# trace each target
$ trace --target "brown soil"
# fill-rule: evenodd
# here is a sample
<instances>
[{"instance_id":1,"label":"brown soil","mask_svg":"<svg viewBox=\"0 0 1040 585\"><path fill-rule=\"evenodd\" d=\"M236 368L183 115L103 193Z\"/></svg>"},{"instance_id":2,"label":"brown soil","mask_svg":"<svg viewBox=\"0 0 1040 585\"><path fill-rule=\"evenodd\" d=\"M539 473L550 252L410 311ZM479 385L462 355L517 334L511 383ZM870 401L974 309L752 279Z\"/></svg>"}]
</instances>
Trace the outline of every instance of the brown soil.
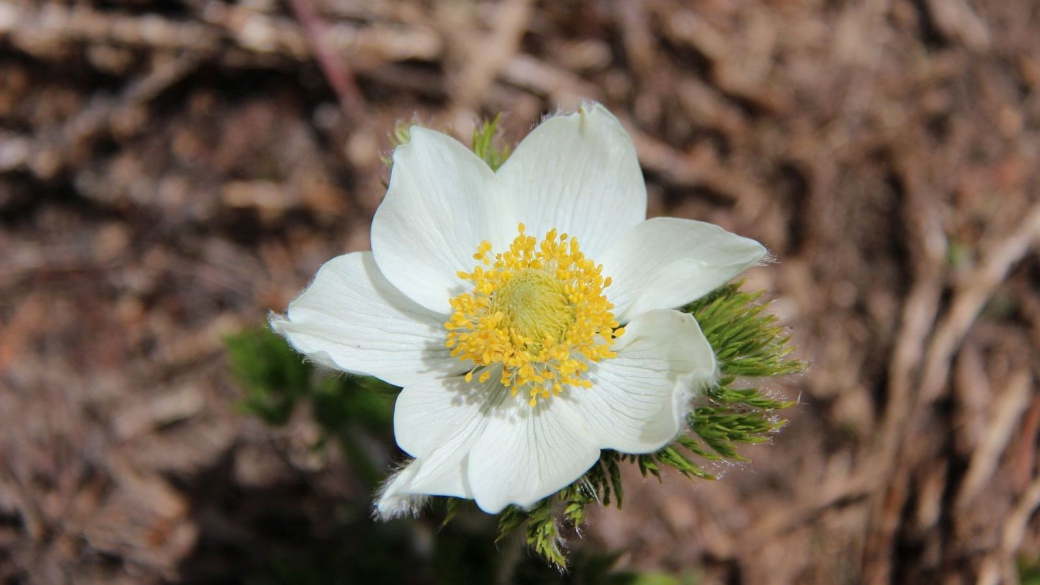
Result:
<instances>
[{"instance_id":1,"label":"brown soil","mask_svg":"<svg viewBox=\"0 0 1040 585\"><path fill-rule=\"evenodd\" d=\"M661 486L629 476L626 508L594 514L585 541L623 551L620 567L699 571L706 583L1012 583L1038 559L1040 305L1040 5L1030 0L726 0L423 2L416 0L97 0L5 0L0 12L0 583L144 583L228 577L252 561L243 551L266 540L327 533L337 501L363 491L337 455L311 452L315 425L303 414L276 431L234 411L238 393L226 371L221 335L262 323L269 309L281 310L328 257L368 247L368 223L382 195L389 130L410 117L465 138L478 118L505 111L505 138L517 141L543 114L598 99L621 118L636 142L651 194L650 212L711 221L765 243L778 262L752 271L750 286L768 287L812 370L773 389L801 401L774 444L748 450L754 463L730 470L721 481L694 485L672 476Z\"/></svg>"}]
</instances>

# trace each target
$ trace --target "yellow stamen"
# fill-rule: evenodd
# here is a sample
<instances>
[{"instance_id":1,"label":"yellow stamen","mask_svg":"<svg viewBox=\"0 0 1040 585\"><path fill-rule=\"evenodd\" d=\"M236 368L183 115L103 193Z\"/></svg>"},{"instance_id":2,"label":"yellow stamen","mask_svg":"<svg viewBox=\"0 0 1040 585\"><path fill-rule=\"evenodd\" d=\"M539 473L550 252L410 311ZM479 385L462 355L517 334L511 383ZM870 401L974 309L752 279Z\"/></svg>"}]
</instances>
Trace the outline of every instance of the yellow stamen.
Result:
<instances>
[{"instance_id":1,"label":"yellow stamen","mask_svg":"<svg viewBox=\"0 0 1040 585\"><path fill-rule=\"evenodd\" d=\"M516 237L507 251L491 256L491 243L482 241L473 257L478 263L471 273L459 272L459 277L473 283L473 290L450 300L454 312L445 326L448 331L446 345L459 360L471 360L480 368L502 363L501 383L515 394L523 388L530 397L529 405L536 406L538 399L560 394L565 386L591 387L591 382L584 377L591 363L616 356L610 349L612 342L624 333L612 313L613 306L602 293L611 280L602 276L602 267L585 258L576 239L551 229L541 242L525 233L525 226L521 223ZM479 376L479 382L486 382L491 374L485 370ZM467 383L473 379L471 371L466 377Z\"/></svg>"}]
</instances>

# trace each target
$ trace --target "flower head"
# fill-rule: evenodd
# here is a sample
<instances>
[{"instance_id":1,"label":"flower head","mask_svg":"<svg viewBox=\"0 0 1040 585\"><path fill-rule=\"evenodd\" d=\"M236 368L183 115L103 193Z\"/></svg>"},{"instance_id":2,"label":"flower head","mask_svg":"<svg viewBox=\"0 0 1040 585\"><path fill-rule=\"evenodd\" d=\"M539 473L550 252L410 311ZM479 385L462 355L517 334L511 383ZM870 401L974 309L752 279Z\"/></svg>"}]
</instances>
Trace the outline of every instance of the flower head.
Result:
<instances>
[{"instance_id":1,"label":"flower head","mask_svg":"<svg viewBox=\"0 0 1040 585\"><path fill-rule=\"evenodd\" d=\"M675 309L703 296L765 257L762 245L702 222L668 218L646 219L646 189L632 142L618 121L602 107L594 104L570 115L551 117L535 129L496 172L450 136L413 126L408 143L395 149L389 190L372 223L372 252L347 254L326 262L310 286L271 325L296 348L321 364L347 372L372 375L403 388L395 404L394 427L397 444L414 459L386 484L376 507L385 518L407 511L428 494L474 499L485 512L497 513L510 504L528 506L576 481L607 448L631 454L656 452L680 434L693 397L716 379L716 357L694 318Z\"/></svg>"}]
</instances>

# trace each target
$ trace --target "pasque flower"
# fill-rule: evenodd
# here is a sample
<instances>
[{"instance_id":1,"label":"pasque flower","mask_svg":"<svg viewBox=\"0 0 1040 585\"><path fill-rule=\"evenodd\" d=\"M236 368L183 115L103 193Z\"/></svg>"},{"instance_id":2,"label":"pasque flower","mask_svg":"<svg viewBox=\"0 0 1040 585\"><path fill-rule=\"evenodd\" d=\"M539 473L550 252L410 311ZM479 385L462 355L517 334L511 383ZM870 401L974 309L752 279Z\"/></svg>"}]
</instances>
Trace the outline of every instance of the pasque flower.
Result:
<instances>
[{"instance_id":1,"label":"pasque flower","mask_svg":"<svg viewBox=\"0 0 1040 585\"><path fill-rule=\"evenodd\" d=\"M372 252L351 253L332 259L320 269L310 286L271 325L299 351L329 368L376 377L403 388L395 404L394 429L398 445L413 458L384 487L376 505L379 515L390 517L414 508L428 494L473 499L485 512L498 513L508 505L528 506L572 484L597 461L603 448L631 454L656 452L683 432L692 399L716 378L716 357L694 318L675 309L703 296L766 257L764 246L707 223L673 218L646 219L646 189L632 141L618 121L602 106L590 105L573 114L551 117L534 129L497 172L450 136L413 126L409 142L395 149L388 191L372 222Z\"/></svg>"}]
</instances>

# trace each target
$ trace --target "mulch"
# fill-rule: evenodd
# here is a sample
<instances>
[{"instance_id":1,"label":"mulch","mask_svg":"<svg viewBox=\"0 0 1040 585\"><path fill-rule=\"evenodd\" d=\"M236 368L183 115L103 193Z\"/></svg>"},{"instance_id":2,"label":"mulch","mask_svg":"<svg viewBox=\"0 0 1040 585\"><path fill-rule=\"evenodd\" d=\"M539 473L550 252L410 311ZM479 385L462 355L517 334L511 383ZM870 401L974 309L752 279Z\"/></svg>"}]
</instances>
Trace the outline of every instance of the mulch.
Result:
<instances>
[{"instance_id":1,"label":"mulch","mask_svg":"<svg viewBox=\"0 0 1040 585\"><path fill-rule=\"evenodd\" d=\"M103 1L11 0L0 8L0 583L93 583L220 582L253 569L269 543L322 538L335 528L333 511L344 498L368 497L339 452L314 452L316 424L304 414L273 430L235 410L240 393L227 373L222 336L263 324L269 310L282 310L326 259L368 246L368 224L382 196L394 124L413 119L466 140L477 120L503 112L504 140L516 142L544 115L596 99L609 107L631 132L649 185L650 213L707 220L765 243L777 262L751 271L747 287L769 288L774 311L790 329L811 371L768 388L799 403L772 444L747 449L751 463L728 469L719 482L694 484L672 475L661 485L630 475L625 508L594 513L585 543L623 551L619 567L675 571L696 568L705 583L1008 583L1035 571L1038 563L1040 310L1040 6L1029 0L805 0L420 2L416 0L109 0Z\"/></svg>"}]
</instances>

